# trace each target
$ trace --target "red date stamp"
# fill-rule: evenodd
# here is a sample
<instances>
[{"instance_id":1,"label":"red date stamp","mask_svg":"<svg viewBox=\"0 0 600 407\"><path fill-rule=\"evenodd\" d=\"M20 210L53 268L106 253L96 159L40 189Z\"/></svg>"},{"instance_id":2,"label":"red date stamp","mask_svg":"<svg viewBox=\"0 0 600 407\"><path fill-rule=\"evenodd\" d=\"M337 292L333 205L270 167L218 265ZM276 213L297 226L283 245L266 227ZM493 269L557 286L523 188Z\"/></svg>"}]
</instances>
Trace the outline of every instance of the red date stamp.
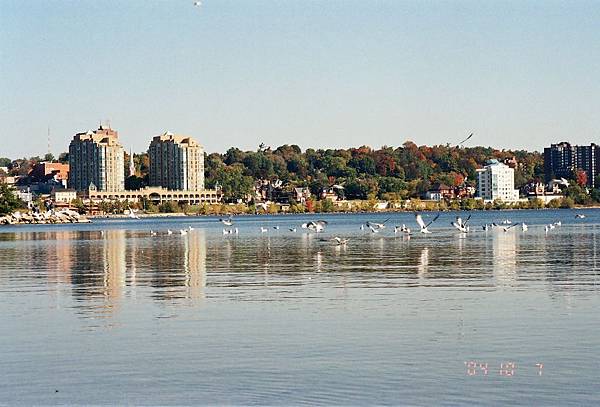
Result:
<instances>
[{"instance_id":1,"label":"red date stamp","mask_svg":"<svg viewBox=\"0 0 600 407\"><path fill-rule=\"evenodd\" d=\"M466 368L466 376L473 376L480 375L485 376L496 373L501 376L506 377L512 377L516 375L517 371L517 362L511 361L503 362L499 363L499 369L495 369L497 365L492 366L487 362L484 362L471 360L463 362ZM543 376L543 363L535 363L536 372L538 376Z\"/></svg>"}]
</instances>

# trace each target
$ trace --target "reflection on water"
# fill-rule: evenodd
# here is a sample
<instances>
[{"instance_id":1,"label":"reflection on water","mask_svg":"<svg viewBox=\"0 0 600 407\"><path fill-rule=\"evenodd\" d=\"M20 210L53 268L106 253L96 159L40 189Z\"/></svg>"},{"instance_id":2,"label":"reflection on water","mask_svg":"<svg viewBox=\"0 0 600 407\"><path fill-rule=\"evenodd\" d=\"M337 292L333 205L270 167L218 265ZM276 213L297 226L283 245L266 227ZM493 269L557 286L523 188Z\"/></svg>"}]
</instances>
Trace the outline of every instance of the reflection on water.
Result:
<instances>
[{"instance_id":1,"label":"reflection on water","mask_svg":"<svg viewBox=\"0 0 600 407\"><path fill-rule=\"evenodd\" d=\"M135 296L138 289L151 289L150 297L157 300L202 299L206 282L206 238L203 230L195 230L187 235L168 239L161 237L150 237L146 231L129 231L122 228L102 231L56 231L3 234L0 283L16 285L25 290L34 288L34 281L45 280L57 295L67 289L79 304L76 308L108 315L117 312L124 295Z\"/></svg>"}]
</instances>

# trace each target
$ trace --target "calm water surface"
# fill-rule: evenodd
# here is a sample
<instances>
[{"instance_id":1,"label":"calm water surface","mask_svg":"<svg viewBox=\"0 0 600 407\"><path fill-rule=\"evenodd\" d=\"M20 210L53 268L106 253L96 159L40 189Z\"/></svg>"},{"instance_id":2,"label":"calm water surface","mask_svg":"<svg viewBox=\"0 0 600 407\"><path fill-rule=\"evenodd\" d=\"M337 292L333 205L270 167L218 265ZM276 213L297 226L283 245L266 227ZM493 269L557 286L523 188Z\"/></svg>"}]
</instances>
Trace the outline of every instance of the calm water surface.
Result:
<instances>
[{"instance_id":1,"label":"calm water surface","mask_svg":"<svg viewBox=\"0 0 600 407\"><path fill-rule=\"evenodd\" d=\"M0 227L0 404L278 404L364 404L455 405L459 404L582 405L600 404L600 211L586 210L586 219L576 219L574 210L555 211L473 212L472 227L508 218L529 223L529 231L476 231L462 238L448 225L457 213L445 213L431 227L432 235L394 236L393 224L416 226L412 214L394 214L381 234L359 230L366 221L384 221L388 216L380 214L305 216L237 217L238 235L224 235L216 218L182 218L131 220L100 220L84 225ZM319 218L331 222L323 234L308 234L298 226L306 220ZM329 241L333 235L351 239L344 248ZM563 225L545 234L543 225L560 220ZM192 225L194 230L183 236L178 230Z\"/></svg>"}]
</instances>

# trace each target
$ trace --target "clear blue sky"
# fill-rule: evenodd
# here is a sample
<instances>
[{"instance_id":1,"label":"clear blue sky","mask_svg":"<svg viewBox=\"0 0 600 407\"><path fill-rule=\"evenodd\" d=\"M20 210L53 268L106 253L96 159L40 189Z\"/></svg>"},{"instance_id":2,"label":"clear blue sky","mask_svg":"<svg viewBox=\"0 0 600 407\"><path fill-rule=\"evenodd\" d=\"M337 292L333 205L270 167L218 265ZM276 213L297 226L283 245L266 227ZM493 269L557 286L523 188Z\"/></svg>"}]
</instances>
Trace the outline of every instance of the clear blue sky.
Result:
<instances>
[{"instance_id":1,"label":"clear blue sky","mask_svg":"<svg viewBox=\"0 0 600 407\"><path fill-rule=\"evenodd\" d=\"M577 143L600 142L600 1L368 1L204 0L201 8L193 7L193 0L62 1L0 0L0 157L45 154L47 126L51 129L52 153L66 151L73 133L95 128L101 119L110 119L126 149L145 151L152 136L166 130L194 136L210 151L223 152L231 146L254 150L261 141L272 146L293 142L303 147L398 146L409 138L419 144L455 143L472 130L476 133L472 144L541 150L545 144L565 140Z\"/></svg>"}]
</instances>

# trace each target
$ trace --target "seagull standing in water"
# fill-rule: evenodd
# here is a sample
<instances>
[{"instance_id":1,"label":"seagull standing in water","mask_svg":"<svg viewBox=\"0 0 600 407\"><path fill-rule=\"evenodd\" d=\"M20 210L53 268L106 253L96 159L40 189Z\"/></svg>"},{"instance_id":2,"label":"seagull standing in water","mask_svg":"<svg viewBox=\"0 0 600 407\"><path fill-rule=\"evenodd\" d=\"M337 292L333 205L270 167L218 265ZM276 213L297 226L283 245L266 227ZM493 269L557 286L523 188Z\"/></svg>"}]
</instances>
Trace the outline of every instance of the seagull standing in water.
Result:
<instances>
[{"instance_id":1,"label":"seagull standing in water","mask_svg":"<svg viewBox=\"0 0 600 407\"><path fill-rule=\"evenodd\" d=\"M260 229L261 233L265 233L268 232L268 229L264 227L261 226Z\"/></svg>"},{"instance_id":2,"label":"seagull standing in water","mask_svg":"<svg viewBox=\"0 0 600 407\"><path fill-rule=\"evenodd\" d=\"M287 229L291 232L295 232L294 233L298 230L295 228L289 228Z\"/></svg>"},{"instance_id":3,"label":"seagull standing in water","mask_svg":"<svg viewBox=\"0 0 600 407\"><path fill-rule=\"evenodd\" d=\"M525 232L528 230L528 226L523 222L521 225L522 227L522 231Z\"/></svg>"},{"instance_id":4,"label":"seagull standing in water","mask_svg":"<svg viewBox=\"0 0 600 407\"><path fill-rule=\"evenodd\" d=\"M429 223L425 224L421 215L421 214L416 213L415 216L417 224L420 226L420 232L425 234L429 234L431 233L428 229L429 226L439 218L440 214L438 213Z\"/></svg>"}]
</instances>

